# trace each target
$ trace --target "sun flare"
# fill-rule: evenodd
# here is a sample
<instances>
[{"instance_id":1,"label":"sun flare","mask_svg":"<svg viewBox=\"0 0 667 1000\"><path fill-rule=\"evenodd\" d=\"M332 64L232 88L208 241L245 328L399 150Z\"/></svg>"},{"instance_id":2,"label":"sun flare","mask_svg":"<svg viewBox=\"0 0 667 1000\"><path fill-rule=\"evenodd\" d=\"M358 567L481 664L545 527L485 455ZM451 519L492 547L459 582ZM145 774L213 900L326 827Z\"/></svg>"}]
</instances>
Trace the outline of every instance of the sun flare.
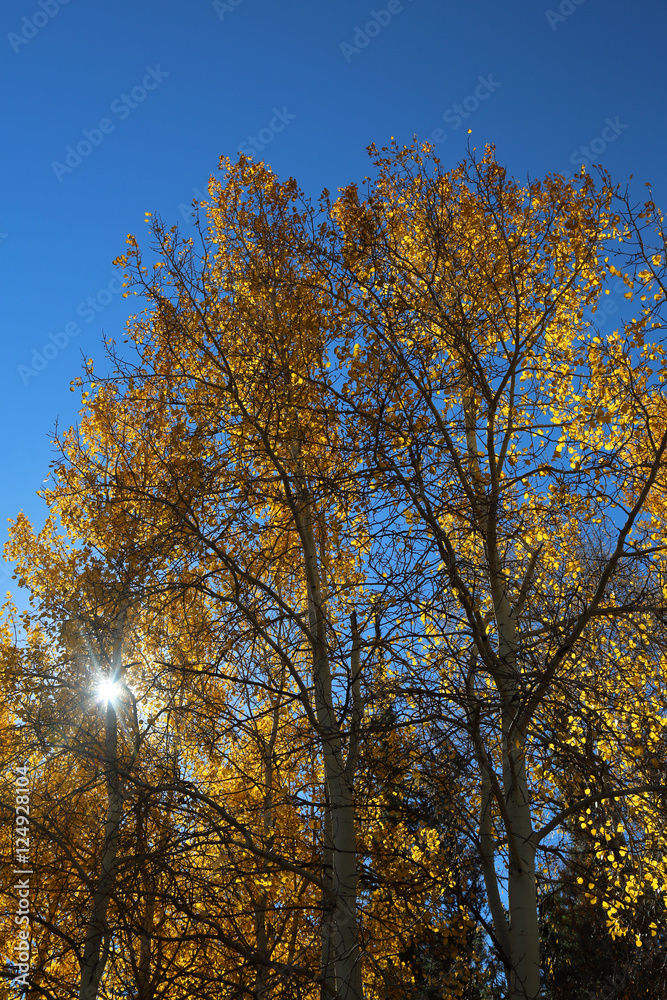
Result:
<instances>
[{"instance_id":1,"label":"sun flare","mask_svg":"<svg viewBox=\"0 0 667 1000\"><path fill-rule=\"evenodd\" d=\"M96 686L96 692L98 699L105 704L110 701L112 702L117 701L120 691L120 687L118 683L107 678L105 678Z\"/></svg>"}]
</instances>

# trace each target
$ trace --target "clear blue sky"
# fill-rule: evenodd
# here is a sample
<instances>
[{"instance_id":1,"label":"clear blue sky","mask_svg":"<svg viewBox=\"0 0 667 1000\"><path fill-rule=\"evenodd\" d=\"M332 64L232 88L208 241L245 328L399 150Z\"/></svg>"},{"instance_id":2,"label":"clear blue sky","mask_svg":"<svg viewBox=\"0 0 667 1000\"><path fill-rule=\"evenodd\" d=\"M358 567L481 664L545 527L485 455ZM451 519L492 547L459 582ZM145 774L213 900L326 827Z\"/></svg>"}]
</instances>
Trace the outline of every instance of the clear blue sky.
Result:
<instances>
[{"instance_id":1,"label":"clear blue sky","mask_svg":"<svg viewBox=\"0 0 667 1000\"><path fill-rule=\"evenodd\" d=\"M3 0L0 63L4 146L0 249L2 273L2 479L0 540L4 540L6 520L22 509L41 525L45 510L36 496L53 456L49 437L57 418L63 427L75 420L79 397L68 386L80 372L80 353L101 358L101 336L120 338L130 301L119 296L111 260L124 250L126 233L145 234L144 212L160 213L167 223L182 221L182 210L217 168L219 155L254 150L282 176L293 175L312 196L360 178L368 171L367 144L433 138L444 163L454 165L463 156L469 127L475 146L494 141L500 159L519 177L575 168L588 156L623 182L633 173L638 197L651 180L656 201L667 210L667 109L664 80L666 0L458 0L319 0L97 0Z\"/></svg>"}]
</instances>

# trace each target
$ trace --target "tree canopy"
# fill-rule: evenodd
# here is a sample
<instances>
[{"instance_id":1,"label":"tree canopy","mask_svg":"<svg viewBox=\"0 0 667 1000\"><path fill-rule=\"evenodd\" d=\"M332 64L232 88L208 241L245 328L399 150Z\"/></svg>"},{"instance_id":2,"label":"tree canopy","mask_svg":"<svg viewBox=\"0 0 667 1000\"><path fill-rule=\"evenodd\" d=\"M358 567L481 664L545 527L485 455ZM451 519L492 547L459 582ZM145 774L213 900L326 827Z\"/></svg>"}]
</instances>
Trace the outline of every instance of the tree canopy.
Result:
<instances>
[{"instance_id":1,"label":"tree canopy","mask_svg":"<svg viewBox=\"0 0 667 1000\"><path fill-rule=\"evenodd\" d=\"M371 150L373 176L309 203L293 179L282 182L263 162L222 160L191 237L149 216L153 244L146 253L133 235L117 262L146 309L128 320L125 349L107 343L108 366L86 364L80 423L59 436L42 531L17 516L8 548L33 609L20 615L8 604L4 619L3 811L13 815L13 767L28 767L31 801L31 997L251 998L450 998L532 1000L563 987L573 968L572 927L589 926L634 997L658 974L667 927L665 628L667 557L664 538L667 431L663 343L667 255L663 216L650 199L638 206L604 174L518 183L497 161L492 147L446 171L430 146ZM604 334L598 321L607 293L628 299L616 330ZM16 930L10 920L2 931L7 956ZM5 890L6 908L15 913L16 889Z\"/></svg>"}]
</instances>

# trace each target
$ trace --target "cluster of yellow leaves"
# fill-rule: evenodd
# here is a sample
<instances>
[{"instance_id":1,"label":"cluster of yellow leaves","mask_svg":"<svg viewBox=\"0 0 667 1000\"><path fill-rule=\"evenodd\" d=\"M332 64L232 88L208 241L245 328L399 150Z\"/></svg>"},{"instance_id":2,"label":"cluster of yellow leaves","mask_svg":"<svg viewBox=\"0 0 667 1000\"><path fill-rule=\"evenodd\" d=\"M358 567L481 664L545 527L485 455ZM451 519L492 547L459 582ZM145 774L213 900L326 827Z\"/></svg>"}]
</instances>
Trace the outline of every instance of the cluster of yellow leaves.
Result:
<instances>
[{"instance_id":1,"label":"cluster of yellow leaves","mask_svg":"<svg viewBox=\"0 0 667 1000\"><path fill-rule=\"evenodd\" d=\"M129 689L143 717L126 720L123 738L145 785L175 796L163 833L176 852L141 898L165 892L171 877L184 886L182 907L169 900L150 919L170 929L170 961L224 969L227 984L261 992L292 968L314 990L324 900L335 894L325 872L331 836L324 801L336 782L349 819L356 804L356 844L337 853L383 860L383 879L354 900L368 993L397 995L412 975L403 954L416 942L437 939L450 962L444 996L461 992L472 972L455 957L472 939L473 917L455 900L456 864L441 824L387 817L388 787L357 786L358 762L373 760L373 712L399 705L409 718L401 733L407 748L434 733L443 767L466 757L474 771L454 782L448 809L478 845L488 817L495 864L508 866L517 838L526 845L560 808L584 831L604 876L605 907L612 936L629 932L645 886L665 896L667 855L657 772L665 762L663 612L665 594L665 351L649 338L664 301L664 252L652 248L637 267L621 248L638 235L608 184L554 176L522 185L507 176L491 149L446 173L427 147L373 152L378 175L363 197L355 184L323 197L318 217L292 179L281 183L263 163L221 161L225 181L212 181L200 251L155 219L151 224L161 257L149 271L134 236L118 261L127 271L126 286L147 295L150 308L127 323L138 361L112 355L116 373L101 379L89 361L80 425L64 434L52 485L44 493L51 516L40 534L17 517L8 550L35 603L35 614L23 616L24 646L5 636L8 688L50 698L42 714L31 707L32 726L48 718L50 752L71 753L90 706L80 699L95 670L110 669L113 623L127 604ZM610 278L621 279L640 310L603 338L594 316ZM71 779L83 791L75 840L99 796L100 767L79 761ZM75 927L88 886L80 878L66 917ZM650 201L640 217L664 240L661 217ZM601 882L582 880L583 890L596 902ZM505 918L498 905L492 916L501 942ZM75 850L94 856L93 832ZM191 928L211 934L197 951ZM153 811L147 822L160 843L160 821ZM136 948L136 930L119 929Z\"/></svg>"}]
</instances>

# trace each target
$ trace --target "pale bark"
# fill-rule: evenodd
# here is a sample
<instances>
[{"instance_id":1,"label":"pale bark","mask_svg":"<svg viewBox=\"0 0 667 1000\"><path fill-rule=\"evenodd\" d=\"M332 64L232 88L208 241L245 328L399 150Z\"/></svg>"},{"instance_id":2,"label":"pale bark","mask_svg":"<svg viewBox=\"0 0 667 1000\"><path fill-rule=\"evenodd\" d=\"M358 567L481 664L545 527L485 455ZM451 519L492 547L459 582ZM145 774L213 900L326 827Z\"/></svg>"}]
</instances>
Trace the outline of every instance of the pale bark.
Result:
<instances>
[{"instance_id":1,"label":"pale bark","mask_svg":"<svg viewBox=\"0 0 667 1000\"><path fill-rule=\"evenodd\" d=\"M535 855L530 798L525 763L525 740L512 736L516 744L504 751L506 776L504 780L506 805L509 823L508 838L512 841L509 852L508 897L510 920L510 955L511 959L510 1000L536 1000L540 992L540 946L535 865Z\"/></svg>"},{"instance_id":2,"label":"pale bark","mask_svg":"<svg viewBox=\"0 0 667 1000\"><path fill-rule=\"evenodd\" d=\"M486 494L478 461L477 414L473 392L463 394L467 451L474 514L484 539L489 587L494 607L498 640L498 667L496 680L501 701L502 757L502 801L498 803L506 830L508 857L508 894L509 928L499 901L490 837L490 773L482 767L482 808L481 823L482 865L497 940L507 951L509 1000L537 1000L540 993L540 945L535 864L535 842L525 754L527 732L517 724L523 696L518 651L517 619L526 595L523 587L514 606L508 594L506 576L498 543L497 526L498 489L495 456L490 463L492 470L490 495ZM534 570L536 561L532 558L529 576Z\"/></svg>"},{"instance_id":3,"label":"pale bark","mask_svg":"<svg viewBox=\"0 0 667 1000\"><path fill-rule=\"evenodd\" d=\"M254 904L255 945L258 959L253 992L255 1000L265 1000L269 990L268 977L271 950L267 928L268 893L263 889L255 899ZM261 737L264 766L264 793L262 811L263 832L265 841L270 846L272 842L272 831L275 823L274 808L274 771L273 758L279 723L279 698L273 706L271 732L267 743ZM266 860L262 867L266 870ZM283 677L281 689L284 683Z\"/></svg>"},{"instance_id":4,"label":"pale bark","mask_svg":"<svg viewBox=\"0 0 667 1000\"><path fill-rule=\"evenodd\" d=\"M312 649L314 705L321 736L325 777L331 813L331 837L333 860L333 885L335 897L333 944L336 991L341 1000L363 1000L363 996L357 915L358 875L357 869L353 785L356 762L355 733L352 738L347 761L344 756L342 732L333 707L332 680L326 632L326 619L321 587L318 553L314 532L310 498L305 478L300 472L297 477L302 508L295 514L304 554L309 609L309 626ZM292 450L293 458L297 459L298 449L295 445ZM358 682L358 665L352 668Z\"/></svg>"},{"instance_id":5,"label":"pale bark","mask_svg":"<svg viewBox=\"0 0 667 1000\"><path fill-rule=\"evenodd\" d=\"M105 781L107 793L107 806L100 872L94 892L91 910L87 925L83 957L80 964L79 1000L96 1000L100 983L107 963L111 941L111 931L106 917L117 876L119 831L123 808L123 797L120 780L118 756L118 724L116 712L110 698L106 705L105 728ZM113 679L117 680L121 676L122 662L122 637L127 607L124 601L116 622L113 650Z\"/></svg>"},{"instance_id":6,"label":"pale bark","mask_svg":"<svg viewBox=\"0 0 667 1000\"><path fill-rule=\"evenodd\" d=\"M321 928L321 1000L330 1000L335 993L334 950L335 902L334 904L333 833L331 806L328 791L328 787L325 782L325 797L323 831L322 877L325 887L321 894L322 919Z\"/></svg>"},{"instance_id":7,"label":"pale bark","mask_svg":"<svg viewBox=\"0 0 667 1000\"><path fill-rule=\"evenodd\" d=\"M117 747L117 716L110 699L106 708L105 773L107 792L107 807L100 875L93 895L92 908L87 927L81 968L79 1000L95 1000L108 957L110 942L110 931L107 920L107 913L117 874L117 849L123 801L118 772Z\"/></svg>"},{"instance_id":8,"label":"pale bark","mask_svg":"<svg viewBox=\"0 0 667 1000\"><path fill-rule=\"evenodd\" d=\"M137 981L137 1000L154 1000L155 986L152 980L152 972L154 955L153 946L157 900L157 886L155 877L151 872L145 880L143 894L145 900L144 911L139 938L139 957ZM147 858L153 852L160 859L167 844L169 833L169 820L171 816L172 796L170 792L164 812L164 823L157 848L152 852L145 835L145 829L140 815L138 826L137 845L139 855Z\"/></svg>"},{"instance_id":9,"label":"pale bark","mask_svg":"<svg viewBox=\"0 0 667 1000\"><path fill-rule=\"evenodd\" d=\"M516 723L523 694L517 655L518 642L515 612L508 597L501 566L497 554L494 534L491 530L488 548L490 584L495 607L498 636L498 650L502 673L499 679L501 702L504 816L508 843L508 887L510 970L510 1000L536 1000L540 991L540 946L535 865L535 843L533 833L531 804L525 758L526 734Z\"/></svg>"},{"instance_id":10,"label":"pale bark","mask_svg":"<svg viewBox=\"0 0 667 1000\"><path fill-rule=\"evenodd\" d=\"M353 788L353 775L344 760L341 735L333 708L330 668L325 648L324 622L321 609L319 615L315 612L315 625L319 633L318 651L314 659L315 709L324 735L323 744L324 768L330 806L335 907L333 943L335 967L336 991L343 1000L360 1000L363 996L356 910L358 886Z\"/></svg>"},{"instance_id":11,"label":"pale bark","mask_svg":"<svg viewBox=\"0 0 667 1000\"><path fill-rule=\"evenodd\" d=\"M151 980L152 938L154 926L154 919L156 899L153 887L146 898L144 914L140 938L140 946L138 976L138 989L137 1000L152 1000L153 991Z\"/></svg>"},{"instance_id":12,"label":"pale bark","mask_svg":"<svg viewBox=\"0 0 667 1000\"><path fill-rule=\"evenodd\" d=\"M480 823L480 839L482 870L486 891L497 943L505 962L509 962L510 952L510 937L509 928L501 900L494 860L495 856L493 841L491 810L491 780L489 774L483 769L483 774L481 786Z\"/></svg>"},{"instance_id":13,"label":"pale bark","mask_svg":"<svg viewBox=\"0 0 667 1000\"><path fill-rule=\"evenodd\" d=\"M533 834L531 803L527 775L525 753L526 733L515 725L522 694L517 661L517 636L515 619L497 568L493 567L492 576L499 640L499 653L505 675L501 681L503 781L504 810L508 843L508 901L510 925L510 1000L536 1000L540 991L540 947L535 869L535 844Z\"/></svg>"}]
</instances>

